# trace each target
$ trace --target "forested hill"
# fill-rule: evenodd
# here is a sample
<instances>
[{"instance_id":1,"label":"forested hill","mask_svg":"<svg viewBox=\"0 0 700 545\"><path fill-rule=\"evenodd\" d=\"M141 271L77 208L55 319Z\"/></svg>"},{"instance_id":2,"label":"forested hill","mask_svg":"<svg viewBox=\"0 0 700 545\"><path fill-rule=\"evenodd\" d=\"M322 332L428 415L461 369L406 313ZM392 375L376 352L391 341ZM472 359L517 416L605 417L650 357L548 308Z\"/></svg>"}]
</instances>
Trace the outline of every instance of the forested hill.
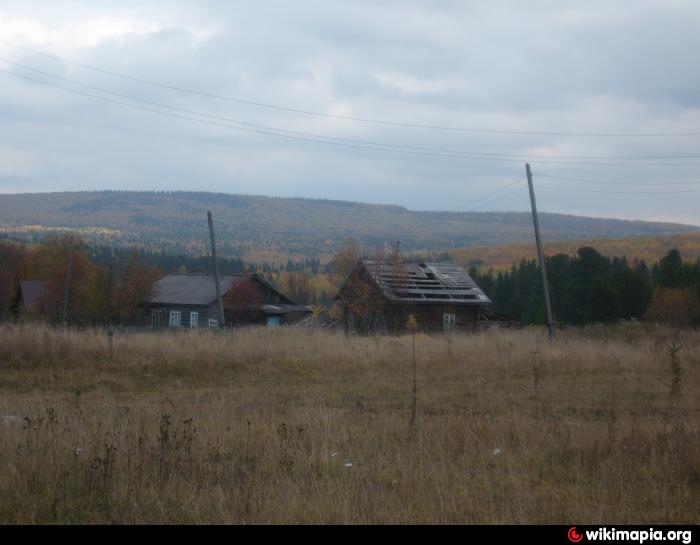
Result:
<instances>
[{"instance_id":1,"label":"forested hill","mask_svg":"<svg viewBox=\"0 0 700 545\"><path fill-rule=\"evenodd\" d=\"M213 210L221 254L255 258L255 252L294 256L317 257L332 253L343 239L354 236L364 245L372 247L400 238L405 250L440 250L464 246L514 243L532 240L532 223L529 213L499 212L440 212L414 211L395 205L376 205L340 201L219 194L199 192L145 192L102 191L0 195L0 232L13 236L38 237L54 229L79 228L85 237L103 242L144 244L148 248L172 252L200 253L206 251L207 235L206 210ZM616 220L541 213L541 223L544 235L549 240L666 235L683 232L700 232L700 228L679 224Z\"/></svg>"}]
</instances>

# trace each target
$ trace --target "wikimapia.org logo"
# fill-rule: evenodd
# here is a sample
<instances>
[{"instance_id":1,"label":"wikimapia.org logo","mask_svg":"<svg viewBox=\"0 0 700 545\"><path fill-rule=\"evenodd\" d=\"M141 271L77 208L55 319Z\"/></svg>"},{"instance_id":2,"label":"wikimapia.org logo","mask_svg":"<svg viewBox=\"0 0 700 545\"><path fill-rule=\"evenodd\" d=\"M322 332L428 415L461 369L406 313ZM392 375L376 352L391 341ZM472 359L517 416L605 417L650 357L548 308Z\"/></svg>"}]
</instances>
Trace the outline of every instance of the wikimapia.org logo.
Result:
<instances>
[{"instance_id":1,"label":"wikimapia.org logo","mask_svg":"<svg viewBox=\"0 0 700 545\"><path fill-rule=\"evenodd\" d=\"M579 542L583 539L583 535L579 533L576 531L576 527L571 527L569 530L567 535L569 540L574 543L578 543Z\"/></svg>"},{"instance_id":2,"label":"wikimapia.org logo","mask_svg":"<svg viewBox=\"0 0 700 545\"><path fill-rule=\"evenodd\" d=\"M649 528L649 530L619 530L602 527L596 530L587 530L583 532L577 532L575 525L568 530L567 535L568 539L573 543L578 543L582 541L585 535L586 541L630 541L642 544L648 541L680 541L685 545L690 544L692 540L692 530L670 530L666 531Z\"/></svg>"}]
</instances>

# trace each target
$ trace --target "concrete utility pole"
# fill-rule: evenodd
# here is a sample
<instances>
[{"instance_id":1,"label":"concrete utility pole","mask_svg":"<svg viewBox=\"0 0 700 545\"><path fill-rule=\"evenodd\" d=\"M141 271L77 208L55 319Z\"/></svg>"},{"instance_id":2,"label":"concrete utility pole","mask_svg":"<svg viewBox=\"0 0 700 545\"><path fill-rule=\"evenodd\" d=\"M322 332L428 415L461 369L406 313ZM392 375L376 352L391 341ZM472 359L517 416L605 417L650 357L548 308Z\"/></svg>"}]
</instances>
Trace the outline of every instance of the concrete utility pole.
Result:
<instances>
[{"instance_id":1,"label":"concrete utility pole","mask_svg":"<svg viewBox=\"0 0 700 545\"><path fill-rule=\"evenodd\" d=\"M552 316L551 305L549 293L547 276L539 226L538 215L536 205L531 169L528 162L526 165L526 171L529 189L532 211L533 221L535 233L538 257L542 275L543 286L548 328L549 337L550 341L555 336L555 325Z\"/></svg>"},{"instance_id":2,"label":"concrete utility pole","mask_svg":"<svg viewBox=\"0 0 700 545\"><path fill-rule=\"evenodd\" d=\"M212 214L209 210L207 213L210 237L211 251L213 263L213 267L216 286L216 290L219 312L219 327L225 327L225 317L220 285L219 278L217 258Z\"/></svg>"},{"instance_id":3,"label":"concrete utility pole","mask_svg":"<svg viewBox=\"0 0 700 545\"><path fill-rule=\"evenodd\" d=\"M74 243L74 237L71 235L70 240L68 254L65 285L64 292L63 314L62 319L64 327L67 326L69 297L72 272L72 266Z\"/></svg>"}]
</instances>

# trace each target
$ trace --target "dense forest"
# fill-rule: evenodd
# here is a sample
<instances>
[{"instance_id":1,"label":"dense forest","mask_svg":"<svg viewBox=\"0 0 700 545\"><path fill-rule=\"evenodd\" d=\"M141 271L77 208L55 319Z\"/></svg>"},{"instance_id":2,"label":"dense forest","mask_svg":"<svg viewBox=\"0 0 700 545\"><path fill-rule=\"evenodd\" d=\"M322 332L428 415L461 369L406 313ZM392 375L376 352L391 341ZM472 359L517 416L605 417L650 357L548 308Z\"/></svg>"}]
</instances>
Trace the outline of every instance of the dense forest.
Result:
<instances>
[{"instance_id":1,"label":"dense forest","mask_svg":"<svg viewBox=\"0 0 700 545\"><path fill-rule=\"evenodd\" d=\"M581 247L575 256L557 254L546 258L546 266L555 321L563 325L579 325L597 322L608 323L621 320L648 319L671 322L677 325L690 325L700 321L700 261L684 262L679 251L674 249L650 267L643 261L628 262L627 258L605 257L592 247ZM495 272L491 270L482 272L472 267L469 274L491 298L493 311L509 315L526 324L546 323L543 295L541 269L535 260L522 260L507 271Z\"/></svg>"},{"instance_id":2,"label":"dense forest","mask_svg":"<svg viewBox=\"0 0 700 545\"><path fill-rule=\"evenodd\" d=\"M348 237L353 237L364 247L373 249L401 236L403 250L412 252L461 248L477 245L494 245L531 242L532 215L522 212L482 212L416 211L393 205L381 205L329 200L284 198L192 192L153 192L97 191L4 195L0 201L0 232L31 242L39 242L46 234L69 231L95 243L118 246L132 246L170 254L205 254L208 246L206 211L212 210L220 243L219 254L254 262L285 263L290 257L293 261L330 258ZM548 241L666 235L700 232L699 227L679 224L580 217L571 215L542 213L540 218L543 235Z\"/></svg>"}]
</instances>

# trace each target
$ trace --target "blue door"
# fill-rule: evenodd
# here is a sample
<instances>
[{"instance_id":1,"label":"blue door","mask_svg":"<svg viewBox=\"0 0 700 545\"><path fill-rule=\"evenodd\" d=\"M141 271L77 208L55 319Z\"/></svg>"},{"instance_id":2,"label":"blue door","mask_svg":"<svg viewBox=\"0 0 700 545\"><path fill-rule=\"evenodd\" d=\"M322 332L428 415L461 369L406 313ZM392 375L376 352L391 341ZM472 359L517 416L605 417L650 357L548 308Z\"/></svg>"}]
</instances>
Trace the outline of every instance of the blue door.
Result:
<instances>
[{"instance_id":1,"label":"blue door","mask_svg":"<svg viewBox=\"0 0 700 545\"><path fill-rule=\"evenodd\" d=\"M267 319L267 327L271 328L275 328L280 326L280 317L278 316L268 316Z\"/></svg>"}]
</instances>

